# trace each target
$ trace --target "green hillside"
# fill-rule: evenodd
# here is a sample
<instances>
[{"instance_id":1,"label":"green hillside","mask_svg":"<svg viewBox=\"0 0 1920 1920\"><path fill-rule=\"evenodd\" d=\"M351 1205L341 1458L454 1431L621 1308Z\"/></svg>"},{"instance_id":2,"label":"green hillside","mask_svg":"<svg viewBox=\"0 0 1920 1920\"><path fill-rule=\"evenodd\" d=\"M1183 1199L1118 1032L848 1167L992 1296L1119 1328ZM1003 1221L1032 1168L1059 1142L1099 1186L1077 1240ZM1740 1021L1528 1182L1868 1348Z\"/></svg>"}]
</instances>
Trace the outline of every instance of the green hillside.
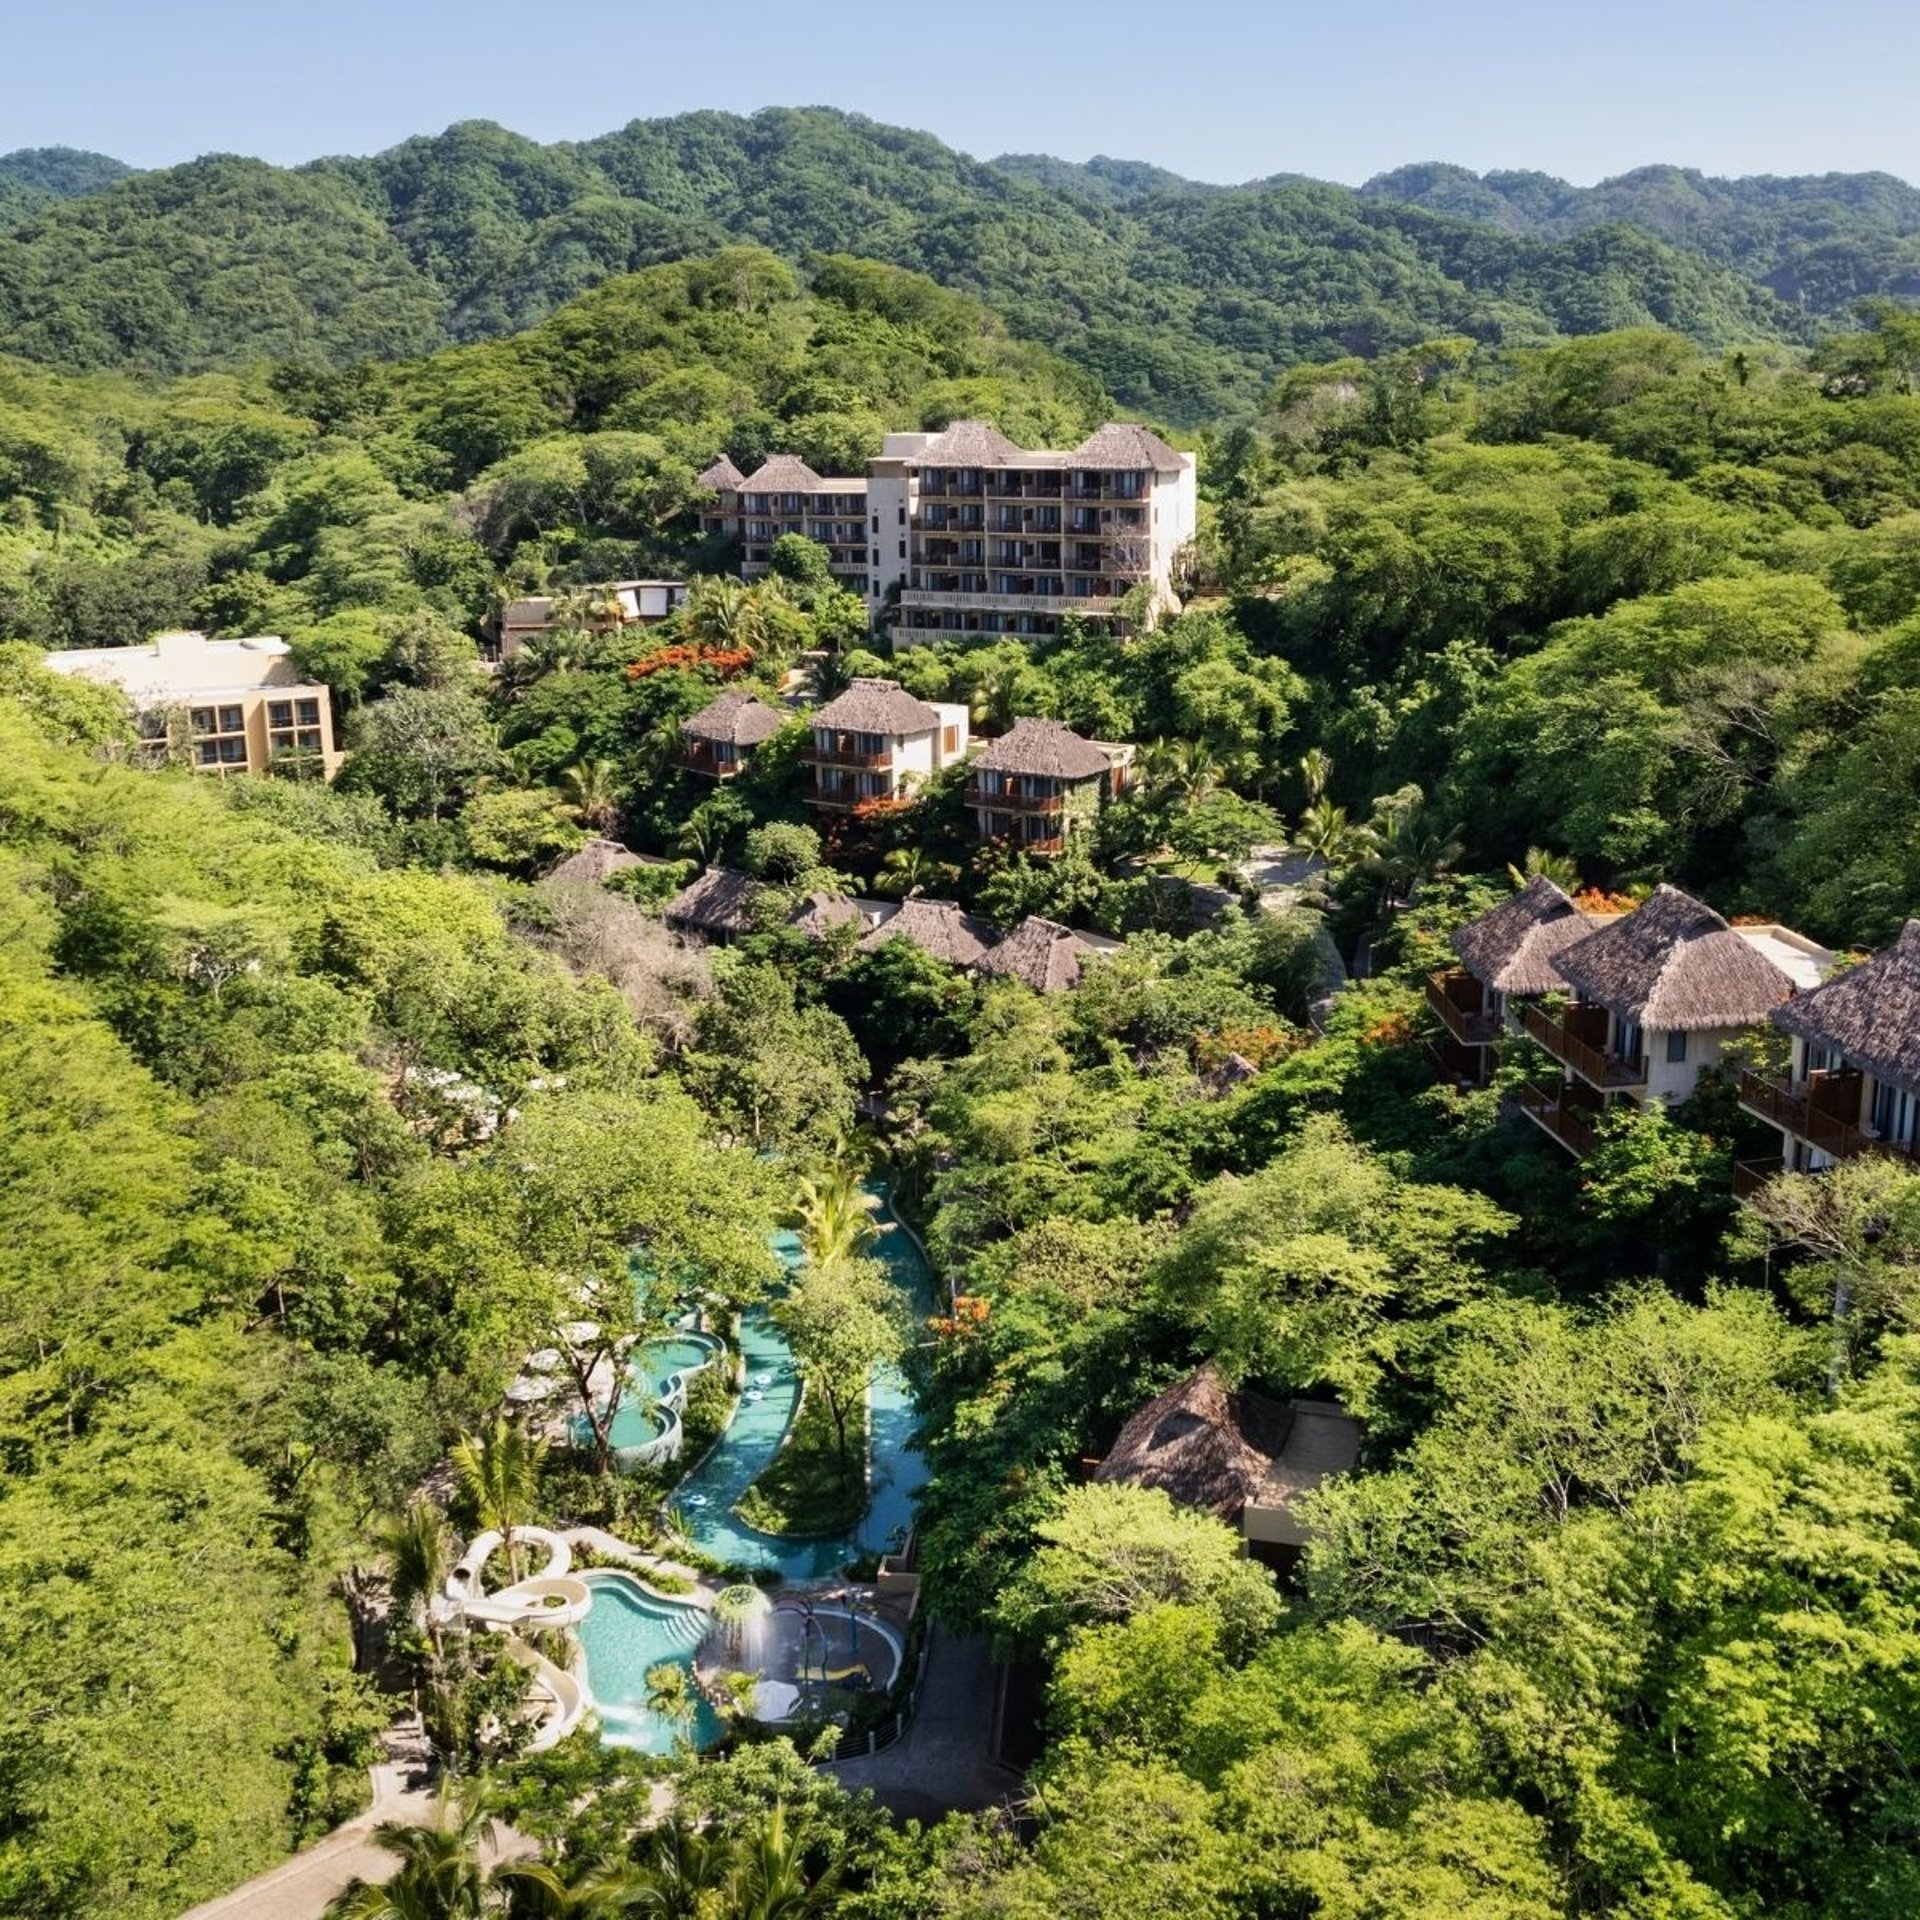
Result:
<instances>
[{"instance_id":1,"label":"green hillside","mask_svg":"<svg viewBox=\"0 0 1920 1920\"><path fill-rule=\"evenodd\" d=\"M124 163L105 155L64 147L21 149L0 156L0 226L12 225L52 202L98 192L131 172Z\"/></svg>"},{"instance_id":2,"label":"green hillside","mask_svg":"<svg viewBox=\"0 0 1920 1920\"><path fill-rule=\"evenodd\" d=\"M134 366L175 373L271 357L332 366L521 329L596 281L733 240L763 245L797 261L819 251L856 253L929 274L1002 312L1016 332L1078 361L1129 405L1176 424L1250 413L1277 372L1301 361L1403 346L1441 332L1511 345L1609 326L1667 324L1707 344L1793 337L1795 318L1729 268L1638 235L1538 240L1292 178L1204 194L1155 170L1110 160L1089 168L976 162L930 137L820 108L646 120L585 144L544 147L485 123L467 123L367 159L326 160L295 173L225 157L140 176L40 214L0 242L0 322L15 353L67 367Z\"/></svg>"},{"instance_id":3,"label":"green hillside","mask_svg":"<svg viewBox=\"0 0 1920 1920\"><path fill-rule=\"evenodd\" d=\"M1648 166L1584 189L1538 172L1491 172L1481 176L1455 166L1425 163L1382 174L1359 189L1365 198L1481 221L1507 233L1553 239L1569 237L1598 225L1625 222L1728 267L1814 317L1841 320L1861 298L1877 295L1920 296L1920 191L1885 173L1719 179L1671 166Z\"/></svg>"}]
</instances>

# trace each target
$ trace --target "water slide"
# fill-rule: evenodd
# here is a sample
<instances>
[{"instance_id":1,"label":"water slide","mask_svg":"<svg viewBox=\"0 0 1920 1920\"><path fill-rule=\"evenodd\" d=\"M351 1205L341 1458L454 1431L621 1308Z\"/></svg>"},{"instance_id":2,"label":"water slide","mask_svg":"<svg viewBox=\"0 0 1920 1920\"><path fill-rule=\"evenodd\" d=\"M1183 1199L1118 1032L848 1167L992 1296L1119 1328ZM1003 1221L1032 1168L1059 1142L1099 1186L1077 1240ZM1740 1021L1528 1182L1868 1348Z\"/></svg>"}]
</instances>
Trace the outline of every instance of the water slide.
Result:
<instances>
[{"instance_id":1,"label":"water slide","mask_svg":"<svg viewBox=\"0 0 1920 1920\"><path fill-rule=\"evenodd\" d=\"M592 1589L570 1573L571 1551L565 1539L547 1529L526 1525L513 1529L512 1544L546 1555L539 1572L491 1593L484 1591L482 1574L490 1558L509 1543L497 1529L479 1533L444 1583L445 1608L470 1622L508 1636L507 1653L534 1677L528 1699L541 1719L528 1751L541 1752L555 1745L576 1727L585 1711L585 1696L578 1681L516 1635L518 1628L571 1628L585 1618L593 1603Z\"/></svg>"}]
</instances>

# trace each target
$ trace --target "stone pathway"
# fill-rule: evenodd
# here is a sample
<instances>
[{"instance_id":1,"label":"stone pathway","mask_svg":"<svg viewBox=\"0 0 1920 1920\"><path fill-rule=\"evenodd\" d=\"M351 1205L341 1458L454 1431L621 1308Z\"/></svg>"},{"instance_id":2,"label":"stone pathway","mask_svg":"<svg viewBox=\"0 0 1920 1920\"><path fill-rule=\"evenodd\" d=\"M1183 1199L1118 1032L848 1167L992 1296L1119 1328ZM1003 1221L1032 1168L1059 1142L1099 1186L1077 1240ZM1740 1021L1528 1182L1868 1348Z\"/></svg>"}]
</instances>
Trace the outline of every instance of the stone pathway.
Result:
<instances>
[{"instance_id":1,"label":"stone pathway","mask_svg":"<svg viewBox=\"0 0 1920 1920\"><path fill-rule=\"evenodd\" d=\"M989 1641L985 1635L956 1638L937 1625L930 1629L925 1655L927 1666L917 1711L902 1739L878 1754L837 1763L828 1770L848 1788L870 1790L881 1804L898 1815L932 1822L950 1811L978 1811L998 1804L1022 1790L1021 1775L992 1758L992 1738L997 1691Z\"/></svg>"},{"instance_id":2,"label":"stone pathway","mask_svg":"<svg viewBox=\"0 0 1920 1920\"><path fill-rule=\"evenodd\" d=\"M374 1842L373 1828L389 1820L422 1825L433 1819L437 1805L425 1738L415 1722L386 1735L386 1756L371 1769L374 1790L371 1807L304 1850L239 1887L191 1909L181 1920L320 1920L329 1905L356 1879L383 1883L397 1867L396 1858ZM531 1841L503 1825L483 1854L488 1861L519 1857L533 1850Z\"/></svg>"}]
</instances>

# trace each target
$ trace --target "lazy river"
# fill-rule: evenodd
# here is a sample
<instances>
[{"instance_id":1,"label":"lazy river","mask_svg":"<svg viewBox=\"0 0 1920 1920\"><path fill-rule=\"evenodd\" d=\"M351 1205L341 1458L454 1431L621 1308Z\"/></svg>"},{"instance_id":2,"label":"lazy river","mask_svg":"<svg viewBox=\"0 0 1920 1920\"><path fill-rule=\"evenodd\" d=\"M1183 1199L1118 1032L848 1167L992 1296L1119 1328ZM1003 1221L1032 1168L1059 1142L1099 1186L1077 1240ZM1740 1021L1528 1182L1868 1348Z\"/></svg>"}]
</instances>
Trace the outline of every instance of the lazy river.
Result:
<instances>
[{"instance_id":1,"label":"lazy river","mask_svg":"<svg viewBox=\"0 0 1920 1920\"><path fill-rule=\"evenodd\" d=\"M692 1543L706 1553L736 1564L776 1570L790 1584L829 1579L850 1559L896 1546L911 1526L914 1500L926 1477L925 1465L912 1443L917 1418L906 1380L897 1368L877 1369L869 1386L871 1502L859 1525L844 1534L800 1540L772 1537L742 1523L732 1509L775 1455L799 1404L800 1381L786 1340L764 1314L746 1315L740 1340L748 1385L725 1432L672 1495ZM884 1185L869 1182L866 1189L882 1202L874 1217L881 1233L872 1250L917 1316L934 1310L934 1277L915 1243L886 1203ZM775 1247L790 1268L800 1260L797 1239L785 1232L776 1237Z\"/></svg>"}]
</instances>

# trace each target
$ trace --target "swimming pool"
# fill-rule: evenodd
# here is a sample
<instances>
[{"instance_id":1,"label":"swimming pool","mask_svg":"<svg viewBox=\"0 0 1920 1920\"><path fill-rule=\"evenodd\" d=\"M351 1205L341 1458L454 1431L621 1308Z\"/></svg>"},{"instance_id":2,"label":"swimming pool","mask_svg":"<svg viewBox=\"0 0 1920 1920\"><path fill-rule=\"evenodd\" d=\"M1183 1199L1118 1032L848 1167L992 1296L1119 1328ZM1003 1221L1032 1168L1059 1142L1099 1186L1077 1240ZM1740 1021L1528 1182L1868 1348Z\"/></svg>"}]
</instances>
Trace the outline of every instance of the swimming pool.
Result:
<instances>
[{"instance_id":1,"label":"swimming pool","mask_svg":"<svg viewBox=\"0 0 1920 1920\"><path fill-rule=\"evenodd\" d=\"M595 1570L579 1576L593 1593L593 1606L575 1629L586 1656L588 1684L601 1723L601 1737L609 1743L657 1754L671 1753L680 1728L648 1707L646 1674L657 1665L675 1664L691 1674L694 1651L707 1634L710 1619L704 1608L652 1594L631 1576L616 1570ZM702 1698L687 1734L698 1748L712 1745L722 1734L721 1722Z\"/></svg>"},{"instance_id":2,"label":"swimming pool","mask_svg":"<svg viewBox=\"0 0 1920 1920\"><path fill-rule=\"evenodd\" d=\"M722 1350L722 1342L707 1334L686 1332L649 1343L629 1359L628 1386L610 1428L610 1443L621 1465L649 1464L676 1456L680 1446L680 1413L684 1409L687 1377L708 1365ZM576 1415L571 1424L575 1445L592 1446L592 1429L583 1415Z\"/></svg>"}]
</instances>

